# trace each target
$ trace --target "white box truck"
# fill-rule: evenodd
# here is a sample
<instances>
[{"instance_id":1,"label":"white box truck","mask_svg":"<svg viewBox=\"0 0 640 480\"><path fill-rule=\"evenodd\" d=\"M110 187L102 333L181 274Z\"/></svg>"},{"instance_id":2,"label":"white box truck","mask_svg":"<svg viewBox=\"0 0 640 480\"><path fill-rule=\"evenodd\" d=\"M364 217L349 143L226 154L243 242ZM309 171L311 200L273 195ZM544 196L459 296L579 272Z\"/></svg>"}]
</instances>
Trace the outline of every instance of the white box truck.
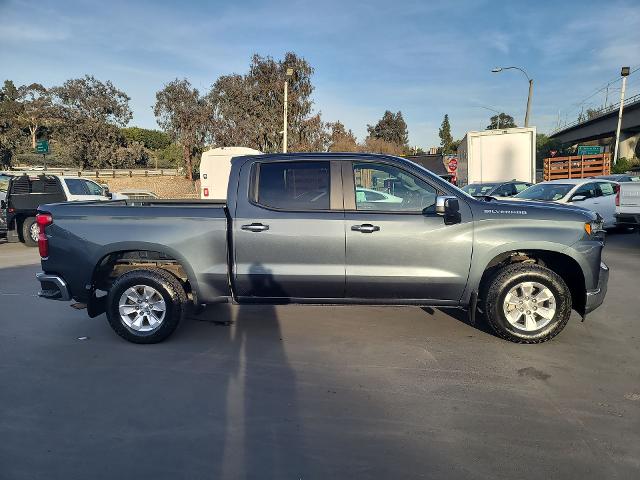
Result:
<instances>
[{"instance_id":1,"label":"white box truck","mask_svg":"<svg viewBox=\"0 0 640 480\"><path fill-rule=\"evenodd\" d=\"M262 154L257 150L245 147L219 147L204 151L201 157L200 170L200 191L201 199L216 200L225 200L227 196L228 181L231 167L231 159L238 156Z\"/></svg>"},{"instance_id":2,"label":"white box truck","mask_svg":"<svg viewBox=\"0 0 640 480\"><path fill-rule=\"evenodd\" d=\"M468 132L461 142L457 150L458 158L457 172L458 186L463 186L472 183L500 182L514 180L535 183L536 137L536 130L534 126L527 128L514 128Z\"/></svg>"}]
</instances>

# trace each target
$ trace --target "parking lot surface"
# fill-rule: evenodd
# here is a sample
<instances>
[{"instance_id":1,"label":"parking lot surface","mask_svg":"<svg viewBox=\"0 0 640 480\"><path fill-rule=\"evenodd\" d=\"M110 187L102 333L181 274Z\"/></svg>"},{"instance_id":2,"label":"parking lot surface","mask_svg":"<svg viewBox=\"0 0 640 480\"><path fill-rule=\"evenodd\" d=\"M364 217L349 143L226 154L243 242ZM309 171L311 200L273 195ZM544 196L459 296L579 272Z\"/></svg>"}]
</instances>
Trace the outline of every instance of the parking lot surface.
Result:
<instances>
[{"instance_id":1,"label":"parking lot surface","mask_svg":"<svg viewBox=\"0 0 640 480\"><path fill-rule=\"evenodd\" d=\"M640 471L640 235L610 235L604 256L612 270L605 304L582 322L575 312L565 331L552 341L541 345L513 345L466 323L463 312L403 307L211 306L203 314L186 320L171 339L159 345L133 345L115 336L103 316L93 319L64 303L38 299L34 273L39 270L38 250L0 242L0 479L231 478L325 479L332 478L521 478L638 479Z\"/></svg>"}]
</instances>

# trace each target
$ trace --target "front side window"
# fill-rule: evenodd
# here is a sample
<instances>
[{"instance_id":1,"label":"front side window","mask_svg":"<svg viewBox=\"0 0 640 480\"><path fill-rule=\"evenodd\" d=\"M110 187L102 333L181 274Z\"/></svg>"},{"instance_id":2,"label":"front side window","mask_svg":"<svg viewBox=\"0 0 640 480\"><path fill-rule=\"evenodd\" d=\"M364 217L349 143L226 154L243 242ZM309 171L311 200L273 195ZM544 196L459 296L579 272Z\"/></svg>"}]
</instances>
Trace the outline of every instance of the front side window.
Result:
<instances>
[{"instance_id":1,"label":"front side window","mask_svg":"<svg viewBox=\"0 0 640 480\"><path fill-rule=\"evenodd\" d=\"M587 199L594 198L598 196L598 192L597 192L595 183L588 183L581 186L576 190L572 196L572 199L578 196L583 196Z\"/></svg>"},{"instance_id":2,"label":"front side window","mask_svg":"<svg viewBox=\"0 0 640 480\"><path fill-rule=\"evenodd\" d=\"M516 192L516 194L521 192L525 190L531 186L531 184L523 183L518 183L514 185Z\"/></svg>"},{"instance_id":3,"label":"front side window","mask_svg":"<svg viewBox=\"0 0 640 480\"><path fill-rule=\"evenodd\" d=\"M330 210L330 163L323 161L317 162L285 162L263 163L259 164L257 184L257 203L268 207L287 210Z\"/></svg>"},{"instance_id":4,"label":"front side window","mask_svg":"<svg viewBox=\"0 0 640 480\"><path fill-rule=\"evenodd\" d=\"M353 163L353 169L355 185L356 210L369 211L379 211L420 213L426 210L435 212L435 207L437 192L435 188L418 178L396 167L384 164L364 163Z\"/></svg>"},{"instance_id":5,"label":"front side window","mask_svg":"<svg viewBox=\"0 0 640 480\"><path fill-rule=\"evenodd\" d=\"M81 179L64 179L65 183L71 195L89 195L88 190L85 184L85 181Z\"/></svg>"}]
</instances>

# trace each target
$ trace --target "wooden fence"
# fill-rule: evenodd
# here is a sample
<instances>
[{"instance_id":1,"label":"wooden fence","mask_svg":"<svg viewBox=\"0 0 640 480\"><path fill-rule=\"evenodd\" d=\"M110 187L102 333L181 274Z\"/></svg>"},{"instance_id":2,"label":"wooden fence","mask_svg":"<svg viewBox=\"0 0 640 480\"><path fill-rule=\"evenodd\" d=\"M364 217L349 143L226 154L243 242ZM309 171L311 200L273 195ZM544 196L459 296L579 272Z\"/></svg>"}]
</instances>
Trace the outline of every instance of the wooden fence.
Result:
<instances>
[{"instance_id":1,"label":"wooden fence","mask_svg":"<svg viewBox=\"0 0 640 480\"><path fill-rule=\"evenodd\" d=\"M585 178L610 174L610 153L602 154L574 156L545 158L544 162L543 177L545 181L558 179Z\"/></svg>"}]
</instances>

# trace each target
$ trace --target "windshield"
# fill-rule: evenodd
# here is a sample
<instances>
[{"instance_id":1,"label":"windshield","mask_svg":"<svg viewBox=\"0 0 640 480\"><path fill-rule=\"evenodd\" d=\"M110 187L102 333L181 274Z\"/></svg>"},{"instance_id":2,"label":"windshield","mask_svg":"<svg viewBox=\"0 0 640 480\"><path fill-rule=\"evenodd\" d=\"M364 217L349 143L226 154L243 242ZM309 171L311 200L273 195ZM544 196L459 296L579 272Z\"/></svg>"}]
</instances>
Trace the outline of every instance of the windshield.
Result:
<instances>
[{"instance_id":1,"label":"windshield","mask_svg":"<svg viewBox=\"0 0 640 480\"><path fill-rule=\"evenodd\" d=\"M495 183L487 183L485 184L469 184L461 189L470 195L475 196L489 195L492 190L499 184Z\"/></svg>"},{"instance_id":2,"label":"windshield","mask_svg":"<svg viewBox=\"0 0 640 480\"><path fill-rule=\"evenodd\" d=\"M534 200L552 201L561 199L576 185L569 184L543 183L542 184L534 185L514 196L513 198L518 198Z\"/></svg>"}]
</instances>

